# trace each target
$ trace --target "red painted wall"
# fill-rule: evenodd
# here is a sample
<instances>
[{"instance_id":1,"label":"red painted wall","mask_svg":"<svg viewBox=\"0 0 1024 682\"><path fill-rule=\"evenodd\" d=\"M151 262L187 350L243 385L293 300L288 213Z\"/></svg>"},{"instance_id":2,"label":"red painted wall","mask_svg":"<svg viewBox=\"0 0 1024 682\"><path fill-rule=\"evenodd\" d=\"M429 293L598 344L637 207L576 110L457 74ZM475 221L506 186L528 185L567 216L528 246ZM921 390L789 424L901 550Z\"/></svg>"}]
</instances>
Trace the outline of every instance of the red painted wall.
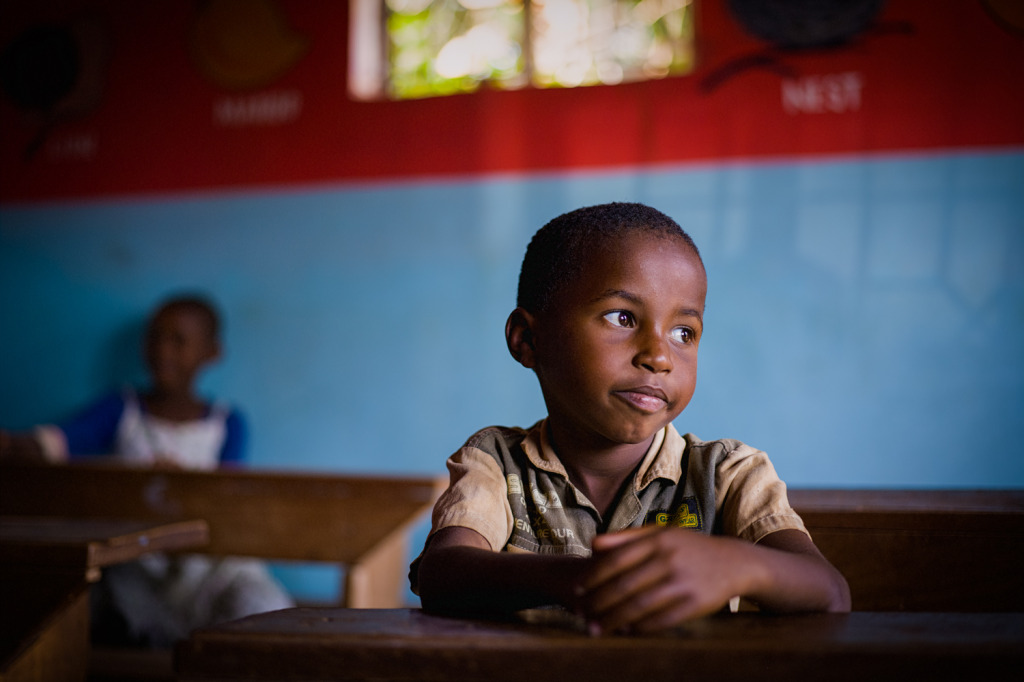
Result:
<instances>
[{"instance_id":1,"label":"red painted wall","mask_svg":"<svg viewBox=\"0 0 1024 682\"><path fill-rule=\"evenodd\" d=\"M706 0L698 5L699 67L692 75L636 84L557 90L492 91L407 102L355 102L346 95L348 5L304 0L278 1L292 43L306 46L302 57L275 81L250 89L231 89L208 78L191 55L202 5L170 0L95 0L51 4L42 10L27 2L0 5L0 46L8 46L31 25L48 20L75 29L84 48L76 89L48 111L63 109L66 115L47 125L40 107L16 106L9 92L0 99L0 201L10 202L429 176L471 176L479 174L879 152L1024 146L1024 21L1013 15L1013 3L996 0L890 0L866 29L834 48L790 52L750 35L723 2ZM763 64L715 81L747 58L760 58Z\"/></svg>"}]
</instances>

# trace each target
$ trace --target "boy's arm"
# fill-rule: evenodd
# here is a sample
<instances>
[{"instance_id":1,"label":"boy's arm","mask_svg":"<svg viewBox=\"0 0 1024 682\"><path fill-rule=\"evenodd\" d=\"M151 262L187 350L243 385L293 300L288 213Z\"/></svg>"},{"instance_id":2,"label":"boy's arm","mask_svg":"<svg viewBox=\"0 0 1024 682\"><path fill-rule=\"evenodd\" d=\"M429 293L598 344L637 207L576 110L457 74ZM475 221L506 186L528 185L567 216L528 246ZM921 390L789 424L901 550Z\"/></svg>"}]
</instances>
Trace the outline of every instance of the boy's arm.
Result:
<instances>
[{"instance_id":1,"label":"boy's arm","mask_svg":"<svg viewBox=\"0 0 1024 682\"><path fill-rule=\"evenodd\" d=\"M48 462L38 441L31 434L13 433L0 429L0 461L19 463L25 463L42 464Z\"/></svg>"},{"instance_id":2,"label":"boy's arm","mask_svg":"<svg viewBox=\"0 0 1024 682\"><path fill-rule=\"evenodd\" d=\"M747 596L765 610L777 612L810 611L847 612L851 610L851 597L846 579L821 553L808 535L798 530L781 530L766 535L754 547L771 548L775 560L769 564L776 569L775 575L769 576L761 595L751 594Z\"/></svg>"},{"instance_id":3,"label":"boy's arm","mask_svg":"<svg viewBox=\"0 0 1024 682\"><path fill-rule=\"evenodd\" d=\"M419 563L419 592L423 607L426 611L471 614L487 614L508 613L522 609L555 604L570 606L574 599L574 590L589 562L578 557L510 553L493 551L484 537L472 529L460 527L446 527L433 535Z\"/></svg>"},{"instance_id":4,"label":"boy's arm","mask_svg":"<svg viewBox=\"0 0 1024 682\"><path fill-rule=\"evenodd\" d=\"M848 611L850 607L849 591L845 580L818 551L808 536L797 530L783 530L767 535L756 545L736 538L719 536L709 537L687 530L644 527L597 537L594 542L595 561L592 569L581 583L584 591L581 601L588 617L606 631L625 629L643 632L673 627L687 620L719 611L733 596L743 596L767 610L780 612L823 611Z\"/></svg>"}]
</instances>

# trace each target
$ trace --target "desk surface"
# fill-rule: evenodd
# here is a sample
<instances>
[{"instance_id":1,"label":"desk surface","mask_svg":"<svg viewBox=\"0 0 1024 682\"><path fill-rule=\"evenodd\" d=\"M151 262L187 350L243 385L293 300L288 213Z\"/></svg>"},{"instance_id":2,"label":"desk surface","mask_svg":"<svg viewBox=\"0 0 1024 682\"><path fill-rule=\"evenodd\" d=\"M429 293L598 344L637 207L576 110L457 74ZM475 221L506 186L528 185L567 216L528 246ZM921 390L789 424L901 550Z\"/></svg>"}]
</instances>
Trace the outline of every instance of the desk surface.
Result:
<instances>
[{"instance_id":1,"label":"desk surface","mask_svg":"<svg viewBox=\"0 0 1024 682\"><path fill-rule=\"evenodd\" d=\"M652 637L588 636L571 620L545 611L531 611L529 621L499 622L435 617L414 609L298 609L262 614L197 632L176 651L176 666L180 680L335 680L364 679L529 681L674 680L827 679L836 680L921 679L1000 679L1024 669L1024 614L857 613L838 615L769 616L755 613L728 614L696 621L669 635Z\"/></svg>"},{"instance_id":2,"label":"desk surface","mask_svg":"<svg viewBox=\"0 0 1024 682\"><path fill-rule=\"evenodd\" d=\"M48 570L63 569L80 573L92 579L96 577L96 569L134 559L148 552L183 549L198 547L208 542L208 528L205 521L155 522L124 520L77 519L34 517L1 516L0 521L0 563L4 568L38 566Z\"/></svg>"}]
</instances>

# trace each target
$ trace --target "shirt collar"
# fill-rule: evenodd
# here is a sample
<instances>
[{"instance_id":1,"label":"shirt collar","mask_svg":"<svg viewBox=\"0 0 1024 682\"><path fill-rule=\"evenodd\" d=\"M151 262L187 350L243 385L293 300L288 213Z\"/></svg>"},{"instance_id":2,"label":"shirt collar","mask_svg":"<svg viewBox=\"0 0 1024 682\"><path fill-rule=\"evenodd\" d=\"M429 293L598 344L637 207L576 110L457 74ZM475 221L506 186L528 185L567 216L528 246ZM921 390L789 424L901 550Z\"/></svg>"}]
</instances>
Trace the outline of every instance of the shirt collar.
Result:
<instances>
[{"instance_id":1,"label":"shirt collar","mask_svg":"<svg viewBox=\"0 0 1024 682\"><path fill-rule=\"evenodd\" d=\"M658 478L666 478L677 484L682 476L681 456L685 448L685 443L673 424L670 423L656 433L649 448L642 461L636 477L636 491L638 492ZM539 469L568 478L565 468L552 447L544 419L530 428L522 444L523 450L532 464Z\"/></svg>"},{"instance_id":2,"label":"shirt collar","mask_svg":"<svg viewBox=\"0 0 1024 682\"><path fill-rule=\"evenodd\" d=\"M665 478L678 485L682 475L682 455L686 446L685 442L671 422L657 433L651 447L645 457L637 476L637 492L643 489L658 478Z\"/></svg>"}]
</instances>

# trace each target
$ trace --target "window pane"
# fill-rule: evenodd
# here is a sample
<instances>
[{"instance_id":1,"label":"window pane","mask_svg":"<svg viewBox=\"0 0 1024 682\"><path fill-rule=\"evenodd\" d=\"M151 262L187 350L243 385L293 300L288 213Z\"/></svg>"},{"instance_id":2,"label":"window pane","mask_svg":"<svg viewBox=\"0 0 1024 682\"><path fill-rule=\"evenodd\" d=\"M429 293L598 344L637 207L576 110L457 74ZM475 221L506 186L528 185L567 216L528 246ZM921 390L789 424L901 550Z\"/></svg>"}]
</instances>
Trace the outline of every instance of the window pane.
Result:
<instances>
[{"instance_id":1,"label":"window pane","mask_svg":"<svg viewBox=\"0 0 1024 682\"><path fill-rule=\"evenodd\" d=\"M537 0L533 0L531 10L533 36L533 82L539 86L568 86L606 84L657 78L689 72L693 66L693 22L691 0Z\"/></svg>"},{"instance_id":2,"label":"window pane","mask_svg":"<svg viewBox=\"0 0 1024 682\"><path fill-rule=\"evenodd\" d=\"M521 46L524 34L524 14L522 1L492 0L386 0L388 12L386 23L390 46L390 92L393 97L408 98L473 91L484 81L503 87L516 87L525 84Z\"/></svg>"},{"instance_id":3,"label":"window pane","mask_svg":"<svg viewBox=\"0 0 1024 682\"><path fill-rule=\"evenodd\" d=\"M499 88L554 87L619 83L689 73L694 65L694 28L692 0L353 0L353 44L350 90L357 97L370 99L386 95L396 100L474 91L483 83Z\"/></svg>"}]
</instances>

